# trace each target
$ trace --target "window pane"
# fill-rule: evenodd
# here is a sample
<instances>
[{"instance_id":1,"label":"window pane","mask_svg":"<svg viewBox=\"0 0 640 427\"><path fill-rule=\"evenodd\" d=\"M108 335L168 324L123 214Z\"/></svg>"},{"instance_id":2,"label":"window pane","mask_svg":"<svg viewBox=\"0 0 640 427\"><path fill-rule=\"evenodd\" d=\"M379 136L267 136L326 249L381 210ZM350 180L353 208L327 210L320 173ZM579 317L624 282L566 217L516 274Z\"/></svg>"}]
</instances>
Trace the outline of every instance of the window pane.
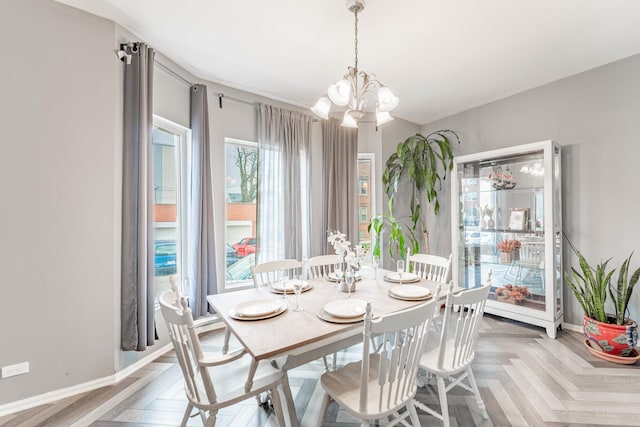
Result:
<instances>
[{"instance_id":1,"label":"window pane","mask_svg":"<svg viewBox=\"0 0 640 427\"><path fill-rule=\"evenodd\" d=\"M182 135L169 130L164 127L154 126L152 142L153 206L154 234L154 262L155 292L157 296L164 291L170 289L170 278L174 278L179 285L181 281L177 280L178 268L178 257L179 225L178 210L179 190L179 152Z\"/></svg>"},{"instance_id":2,"label":"window pane","mask_svg":"<svg viewBox=\"0 0 640 427\"><path fill-rule=\"evenodd\" d=\"M257 145L258 144L226 138L226 145L226 175L225 179L226 197L226 284L240 283L252 280L250 266L255 262L256 242L256 229L257 207L256 203L258 154Z\"/></svg>"},{"instance_id":3,"label":"window pane","mask_svg":"<svg viewBox=\"0 0 640 427\"><path fill-rule=\"evenodd\" d=\"M360 240L359 244L367 250L370 246L370 235L367 229L373 207L371 195L373 191L372 184L373 184L372 175L372 171L373 159L371 155L360 155L358 161L358 196L359 218L359 234Z\"/></svg>"}]
</instances>

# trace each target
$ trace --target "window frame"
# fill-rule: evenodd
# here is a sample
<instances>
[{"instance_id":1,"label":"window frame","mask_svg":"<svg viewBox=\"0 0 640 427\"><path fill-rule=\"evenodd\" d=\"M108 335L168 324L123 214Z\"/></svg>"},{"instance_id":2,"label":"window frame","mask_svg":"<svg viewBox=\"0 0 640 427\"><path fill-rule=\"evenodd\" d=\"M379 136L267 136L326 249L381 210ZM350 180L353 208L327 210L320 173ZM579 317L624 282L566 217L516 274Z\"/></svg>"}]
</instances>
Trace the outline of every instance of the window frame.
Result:
<instances>
[{"instance_id":1,"label":"window frame","mask_svg":"<svg viewBox=\"0 0 640 427\"><path fill-rule=\"evenodd\" d=\"M191 158L192 130L157 114L153 114L152 128L160 130L174 135L178 137L176 153L176 219L175 223L176 233L176 279L178 286L182 286L184 282L184 273L187 261L184 253L185 245L184 239L187 235L187 225L184 219L187 218L187 202L189 191L188 185L189 180L187 175L190 173L191 167L189 160ZM158 224L152 219L154 231L154 263L155 261L155 240L156 242L155 230ZM153 156L153 150L154 142L152 137L148 155ZM156 294L156 309L160 308L157 301L158 293L154 282L154 291ZM152 199L152 205L155 205L155 196L153 191L150 196ZM152 180L153 178L153 162L152 165ZM156 276L154 271L154 281Z\"/></svg>"}]
</instances>

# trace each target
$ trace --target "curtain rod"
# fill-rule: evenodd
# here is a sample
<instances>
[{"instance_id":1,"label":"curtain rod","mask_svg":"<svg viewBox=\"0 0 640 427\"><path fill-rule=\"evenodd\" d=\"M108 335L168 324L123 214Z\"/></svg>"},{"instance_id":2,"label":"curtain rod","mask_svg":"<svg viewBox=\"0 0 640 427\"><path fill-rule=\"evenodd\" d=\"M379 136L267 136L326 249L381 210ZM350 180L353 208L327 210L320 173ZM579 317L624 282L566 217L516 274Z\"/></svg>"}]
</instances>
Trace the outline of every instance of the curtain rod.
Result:
<instances>
[{"instance_id":1,"label":"curtain rod","mask_svg":"<svg viewBox=\"0 0 640 427\"><path fill-rule=\"evenodd\" d=\"M157 61L154 62L156 66L178 80L189 86L193 86L194 84L167 66L156 60Z\"/></svg>"}]
</instances>

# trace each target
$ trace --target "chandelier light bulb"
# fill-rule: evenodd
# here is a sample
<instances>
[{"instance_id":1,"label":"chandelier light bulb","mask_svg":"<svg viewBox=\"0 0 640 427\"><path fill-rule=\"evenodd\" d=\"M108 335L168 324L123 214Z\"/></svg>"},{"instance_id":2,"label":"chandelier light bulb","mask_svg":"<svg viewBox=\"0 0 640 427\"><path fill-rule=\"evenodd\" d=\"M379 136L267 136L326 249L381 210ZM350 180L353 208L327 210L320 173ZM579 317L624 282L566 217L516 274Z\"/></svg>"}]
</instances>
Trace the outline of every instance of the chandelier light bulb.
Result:
<instances>
[{"instance_id":1,"label":"chandelier light bulb","mask_svg":"<svg viewBox=\"0 0 640 427\"><path fill-rule=\"evenodd\" d=\"M383 86L378 89L377 95L378 101L378 111L386 112L391 111L397 107L399 103L399 99L392 92L387 86Z\"/></svg>"},{"instance_id":2,"label":"chandelier light bulb","mask_svg":"<svg viewBox=\"0 0 640 427\"><path fill-rule=\"evenodd\" d=\"M317 102L311 109L311 111L326 121L329 117L329 112L331 107L331 103L330 99L326 97L321 97Z\"/></svg>"},{"instance_id":3,"label":"chandelier light bulb","mask_svg":"<svg viewBox=\"0 0 640 427\"><path fill-rule=\"evenodd\" d=\"M351 85L349 81L345 79L342 79L329 87L328 92L329 97L333 103L339 106L344 106L348 104L351 98Z\"/></svg>"}]
</instances>

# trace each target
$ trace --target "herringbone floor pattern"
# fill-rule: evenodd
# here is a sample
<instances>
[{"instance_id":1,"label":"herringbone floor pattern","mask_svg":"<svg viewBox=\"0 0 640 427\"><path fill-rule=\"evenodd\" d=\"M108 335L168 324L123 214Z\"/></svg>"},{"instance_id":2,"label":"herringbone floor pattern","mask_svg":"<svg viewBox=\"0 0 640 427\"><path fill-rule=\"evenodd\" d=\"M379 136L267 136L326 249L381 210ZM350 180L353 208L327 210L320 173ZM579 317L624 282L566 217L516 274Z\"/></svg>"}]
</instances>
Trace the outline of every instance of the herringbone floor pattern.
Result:
<instances>
[{"instance_id":1,"label":"herringbone floor pattern","mask_svg":"<svg viewBox=\"0 0 640 427\"><path fill-rule=\"evenodd\" d=\"M622 366L603 361L590 355L583 346L581 334L562 330L556 340L548 339L543 330L485 314L474 366L475 375L490 416L489 420L482 420L472 394L458 388L451 391L449 403L453 426L640 426L640 369L636 366ZM133 376L112 387L107 387L59 402L0 418L0 426L71 426L128 427L177 426L186 405L179 368L171 351ZM324 367L319 361L291 371L290 378L297 413L302 426L311 426L317 423L321 391L318 378ZM276 426L274 417L259 407L253 399L220 412L218 426ZM332 403L324 420L324 426L343 427L360 425ZM419 388L417 398L427 404L439 408L434 387ZM210 350L218 350L222 333L216 332L203 337ZM359 358L360 350L356 348L339 354L339 363ZM442 424L436 419L419 411L422 426L438 426ZM191 418L189 425L201 425L199 418Z\"/></svg>"}]
</instances>

